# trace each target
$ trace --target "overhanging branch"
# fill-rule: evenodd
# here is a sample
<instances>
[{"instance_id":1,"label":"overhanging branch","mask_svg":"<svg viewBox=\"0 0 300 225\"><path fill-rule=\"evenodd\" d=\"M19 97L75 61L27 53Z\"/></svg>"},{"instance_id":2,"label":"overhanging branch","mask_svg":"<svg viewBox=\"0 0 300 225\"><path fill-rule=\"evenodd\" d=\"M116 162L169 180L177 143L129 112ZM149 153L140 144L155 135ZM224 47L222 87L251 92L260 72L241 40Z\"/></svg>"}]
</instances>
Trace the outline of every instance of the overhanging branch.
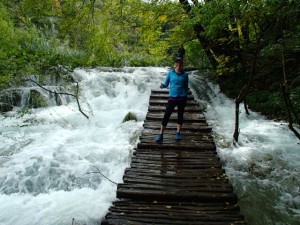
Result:
<instances>
[{"instance_id":1,"label":"overhanging branch","mask_svg":"<svg viewBox=\"0 0 300 225\"><path fill-rule=\"evenodd\" d=\"M65 95L74 97L76 100L76 104L77 102L78 109L81 113L83 115L88 119L89 119L89 116L85 113L83 111L80 104L79 99L79 85L77 81L76 84L76 95L71 93L65 92L58 92L50 90L46 88L34 80L30 78L28 78L28 81L35 83L35 84L44 90L48 91L48 92L53 94L56 95Z\"/></svg>"}]
</instances>

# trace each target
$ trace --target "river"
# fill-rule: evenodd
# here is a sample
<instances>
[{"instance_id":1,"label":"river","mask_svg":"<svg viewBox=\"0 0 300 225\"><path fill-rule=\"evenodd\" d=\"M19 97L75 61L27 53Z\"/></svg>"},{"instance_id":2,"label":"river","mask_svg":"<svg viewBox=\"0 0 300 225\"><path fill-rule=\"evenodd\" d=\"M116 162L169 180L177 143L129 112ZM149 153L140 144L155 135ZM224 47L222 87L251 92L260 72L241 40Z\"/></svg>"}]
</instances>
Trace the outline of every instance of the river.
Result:
<instances>
[{"instance_id":1,"label":"river","mask_svg":"<svg viewBox=\"0 0 300 225\"><path fill-rule=\"evenodd\" d=\"M147 111L151 89L158 88L164 78L168 68L148 67L146 68L112 68L76 69L72 75L79 83L81 91L80 99L83 110L91 117L87 120L78 110L74 99L60 106L53 105L43 109L33 109L24 114L17 108L12 112L0 116L0 225L98 225L107 212L110 205L115 200L116 186L113 182L122 182L123 170L129 166L134 147L137 143ZM238 195L241 210L249 224L259 225L274 224L297 225L300 220L300 175L300 147L299 142L288 129L286 123L271 121L252 111L249 117L242 111L240 117L240 139L237 146L232 145L232 136L234 128L234 102L219 92L219 87L195 73L190 73L190 87L197 100L206 110L205 114L208 122L213 127L213 135L217 145L217 149L235 191ZM121 123L128 112L134 113L138 120Z\"/></svg>"}]
</instances>

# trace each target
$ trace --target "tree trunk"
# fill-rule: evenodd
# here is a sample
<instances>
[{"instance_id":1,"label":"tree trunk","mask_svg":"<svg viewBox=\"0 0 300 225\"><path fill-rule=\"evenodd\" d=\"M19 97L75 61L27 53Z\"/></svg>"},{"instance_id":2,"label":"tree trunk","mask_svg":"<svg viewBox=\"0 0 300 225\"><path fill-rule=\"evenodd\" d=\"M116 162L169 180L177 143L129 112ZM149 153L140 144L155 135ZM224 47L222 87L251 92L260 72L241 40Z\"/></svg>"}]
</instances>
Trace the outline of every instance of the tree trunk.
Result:
<instances>
[{"instance_id":1,"label":"tree trunk","mask_svg":"<svg viewBox=\"0 0 300 225\"><path fill-rule=\"evenodd\" d=\"M289 104L289 98L288 93L286 89L285 85L284 83L281 87L281 89L284 101L287 114L288 122L289 123L288 126L290 130L294 133L296 137L300 140L300 136L299 132L295 129L294 130L293 123L293 122L291 110Z\"/></svg>"},{"instance_id":2,"label":"tree trunk","mask_svg":"<svg viewBox=\"0 0 300 225\"><path fill-rule=\"evenodd\" d=\"M288 85L287 76L286 72L285 67L284 53L282 51L282 60L283 72L284 82L282 86L281 85L281 90L283 97L285 105L288 121L289 124L288 125L289 129L294 133L296 137L300 140L300 135L298 131L293 127L293 117L291 116L294 116L299 126L300 126L298 118L295 112L294 113L293 105L289 97L288 90Z\"/></svg>"},{"instance_id":3,"label":"tree trunk","mask_svg":"<svg viewBox=\"0 0 300 225\"><path fill-rule=\"evenodd\" d=\"M238 142L239 132L239 104L240 104L237 100L235 103L235 128L233 136L234 140L234 143Z\"/></svg>"},{"instance_id":4,"label":"tree trunk","mask_svg":"<svg viewBox=\"0 0 300 225\"><path fill-rule=\"evenodd\" d=\"M238 96L235 101L235 128L233 136L234 140L234 142L238 142L239 132L239 106L244 100L248 92L248 90L250 86L251 82L248 82L241 90Z\"/></svg>"},{"instance_id":5,"label":"tree trunk","mask_svg":"<svg viewBox=\"0 0 300 225\"><path fill-rule=\"evenodd\" d=\"M244 104L244 108L246 112L247 115L250 115L247 104L246 98L245 97Z\"/></svg>"}]
</instances>

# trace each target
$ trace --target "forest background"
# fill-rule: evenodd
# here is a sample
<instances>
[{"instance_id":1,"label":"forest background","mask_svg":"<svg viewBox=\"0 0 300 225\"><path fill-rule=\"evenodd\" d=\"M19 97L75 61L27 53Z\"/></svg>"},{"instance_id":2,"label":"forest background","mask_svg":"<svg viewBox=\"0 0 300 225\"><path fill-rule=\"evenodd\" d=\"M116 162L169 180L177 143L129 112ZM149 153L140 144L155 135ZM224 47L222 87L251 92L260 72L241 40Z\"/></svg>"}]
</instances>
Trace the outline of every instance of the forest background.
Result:
<instances>
[{"instance_id":1,"label":"forest background","mask_svg":"<svg viewBox=\"0 0 300 225\"><path fill-rule=\"evenodd\" d=\"M186 51L185 64L187 68L195 68L220 85L221 91L236 100L236 113L239 114L239 104L243 102L247 111L247 106L273 119L286 119L292 127L293 122L299 124L300 108L300 2L296 0L225 0L186 1L152 0L147 1L133 0L0 0L0 111L4 112L12 109L20 100L18 96L6 91L32 84L32 76L39 76L34 81L43 86L50 82L73 82L69 75L75 67L88 67L107 66L111 67L134 66L171 66L179 48L182 43ZM46 107L45 102L34 92L27 107Z\"/></svg>"}]
</instances>

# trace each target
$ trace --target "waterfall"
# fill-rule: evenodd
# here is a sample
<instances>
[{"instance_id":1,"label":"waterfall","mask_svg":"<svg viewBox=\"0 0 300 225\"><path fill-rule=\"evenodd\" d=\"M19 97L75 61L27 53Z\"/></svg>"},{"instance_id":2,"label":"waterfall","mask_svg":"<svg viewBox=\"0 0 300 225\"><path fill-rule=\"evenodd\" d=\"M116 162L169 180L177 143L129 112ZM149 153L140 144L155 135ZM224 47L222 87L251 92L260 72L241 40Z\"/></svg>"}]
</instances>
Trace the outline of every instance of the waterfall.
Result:
<instances>
[{"instance_id":1,"label":"waterfall","mask_svg":"<svg viewBox=\"0 0 300 225\"><path fill-rule=\"evenodd\" d=\"M54 99L48 100L48 107L32 109L28 114L20 115L17 110L0 115L0 225L71 225L74 217L74 224L95 225L99 223L116 197L116 185L109 181L105 176L115 182L121 182L125 168L129 166L134 147L137 143L148 108L150 90L158 87L165 77L168 68L146 67L148 68L110 68L76 69L72 75L75 80L79 82L80 90L80 100L83 110L89 113L91 119L86 119L78 110L75 99L61 99L61 105L57 105ZM288 129L286 123L271 121L252 111L249 117L241 111L240 140L238 147L232 146L232 137L234 125L234 102L221 94L217 85L192 72L190 76L190 87L196 99L205 109L206 118L213 129L213 133L222 162L238 196L242 212L250 224L297 224L300 216L299 177L300 154L298 141ZM24 94L19 105L25 104L28 92L33 89L49 99L49 94L38 87L18 90ZM128 111L136 115L137 121L122 122ZM52 90L61 90L56 87L48 86Z\"/></svg>"}]
</instances>

